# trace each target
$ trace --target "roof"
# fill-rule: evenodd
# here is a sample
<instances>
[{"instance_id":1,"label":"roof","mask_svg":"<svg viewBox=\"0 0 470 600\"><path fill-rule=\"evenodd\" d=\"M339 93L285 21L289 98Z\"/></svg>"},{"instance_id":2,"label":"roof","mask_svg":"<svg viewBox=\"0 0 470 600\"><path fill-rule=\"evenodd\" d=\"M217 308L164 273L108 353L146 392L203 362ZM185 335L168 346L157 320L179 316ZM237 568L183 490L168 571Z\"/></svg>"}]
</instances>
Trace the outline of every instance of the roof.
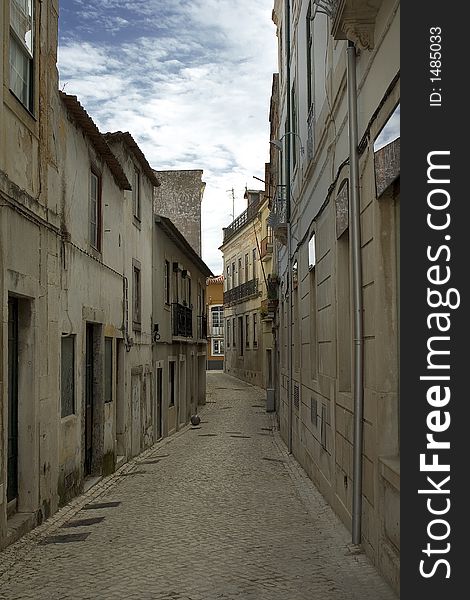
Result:
<instances>
[{"instance_id":1,"label":"roof","mask_svg":"<svg viewBox=\"0 0 470 600\"><path fill-rule=\"evenodd\" d=\"M120 189L127 190L132 190L131 185L127 178L121 165L109 147L103 135L81 104L76 96L66 94L59 90L59 95L64 103L69 114L78 126L82 129L89 139L97 153L101 155L108 166L116 183Z\"/></svg>"},{"instance_id":2,"label":"roof","mask_svg":"<svg viewBox=\"0 0 470 600\"><path fill-rule=\"evenodd\" d=\"M196 266L200 269L201 273L207 277L212 277L214 276L212 272L202 259L196 252L169 218L159 215L154 215L154 220L157 226L159 226L165 233Z\"/></svg>"},{"instance_id":3,"label":"roof","mask_svg":"<svg viewBox=\"0 0 470 600\"><path fill-rule=\"evenodd\" d=\"M207 285L216 284L220 284L224 282L224 276L222 273L222 275L210 277L208 277L206 283Z\"/></svg>"},{"instance_id":4,"label":"roof","mask_svg":"<svg viewBox=\"0 0 470 600\"><path fill-rule=\"evenodd\" d=\"M143 171L151 182L153 186L158 187L160 183L155 174L155 172L151 167L142 151L129 132L124 132L118 131L116 132L109 132L104 134L105 139L109 142L123 142L134 155L140 164Z\"/></svg>"}]
</instances>

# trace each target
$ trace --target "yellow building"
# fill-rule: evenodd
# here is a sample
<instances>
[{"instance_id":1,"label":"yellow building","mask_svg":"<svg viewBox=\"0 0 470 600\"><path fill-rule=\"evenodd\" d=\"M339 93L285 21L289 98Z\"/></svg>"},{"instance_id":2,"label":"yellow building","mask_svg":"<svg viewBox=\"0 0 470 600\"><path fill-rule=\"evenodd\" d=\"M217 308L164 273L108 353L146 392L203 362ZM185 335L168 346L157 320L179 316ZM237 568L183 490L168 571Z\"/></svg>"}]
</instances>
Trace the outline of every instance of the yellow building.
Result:
<instances>
[{"instance_id":1,"label":"yellow building","mask_svg":"<svg viewBox=\"0 0 470 600\"><path fill-rule=\"evenodd\" d=\"M224 275L213 277L208 277L206 283L207 313L208 332L207 333L208 342L207 353L207 370L223 370L224 366L224 303L223 299L224 287Z\"/></svg>"},{"instance_id":2,"label":"yellow building","mask_svg":"<svg viewBox=\"0 0 470 600\"><path fill-rule=\"evenodd\" d=\"M268 387L273 384L273 348L271 328L271 322L274 315L273 304L268 302L268 286L270 286L272 249L271 233L266 221L269 211L269 199L267 193L257 190L246 190L245 197L248 202L247 209L232 222L224 231L224 241L221 247L224 257L224 277L225 355L225 371L248 382L264 387Z\"/></svg>"}]
</instances>

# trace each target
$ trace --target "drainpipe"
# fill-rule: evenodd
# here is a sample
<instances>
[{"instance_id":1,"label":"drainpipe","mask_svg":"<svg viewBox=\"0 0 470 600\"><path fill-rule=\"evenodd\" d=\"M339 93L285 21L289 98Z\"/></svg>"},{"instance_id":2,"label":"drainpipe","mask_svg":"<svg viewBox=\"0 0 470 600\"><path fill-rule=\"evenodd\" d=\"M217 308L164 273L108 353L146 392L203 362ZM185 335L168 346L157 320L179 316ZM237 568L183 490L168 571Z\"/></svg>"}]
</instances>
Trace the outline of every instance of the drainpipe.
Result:
<instances>
[{"instance_id":1,"label":"drainpipe","mask_svg":"<svg viewBox=\"0 0 470 600\"><path fill-rule=\"evenodd\" d=\"M292 248L290 214L291 196L290 166L291 148L290 135L285 135L285 166L286 200L287 240L288 264L288 272L287 281L289 297L288 300L288 328L287 332L288 358L288 452L292 454L292 436L293 414L292 390L293 384L292 337L292 308L293 304L292 275ZM285 36L286 58L286 110L285 133L290 132L291 109L290 55L290 0L285 0Z\"/></svg>"},{"instance_id":2,"label":"drainpipe","mask_svg":"<svg viewBox=\"0 0 470 600\"><path fill-rule=\"evenodd\" d=\"M354 43L349 40L347 51L348 120L349 126L350 183L351 199L351 236L353 279L354 321L354 434L353 457L353 494L352 517L352 544L359 545L361 540L362 499L362 458L363 436L363 316L360 219L359 165L358 150L356 63L356 49Z\"/></svg>"}]
</instances>

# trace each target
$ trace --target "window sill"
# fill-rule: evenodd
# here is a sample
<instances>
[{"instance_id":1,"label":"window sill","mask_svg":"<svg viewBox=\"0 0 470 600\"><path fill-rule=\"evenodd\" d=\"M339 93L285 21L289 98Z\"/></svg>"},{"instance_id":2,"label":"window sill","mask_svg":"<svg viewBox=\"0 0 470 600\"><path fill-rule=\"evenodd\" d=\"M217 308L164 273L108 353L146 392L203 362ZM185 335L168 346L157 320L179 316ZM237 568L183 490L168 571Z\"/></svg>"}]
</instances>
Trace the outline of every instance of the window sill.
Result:
<instances>
[{"instance_id":1,"label":"window sill","mask_svg":"<svg viewBox=\"0 0 470 600\"><path fill-rule=\"evenodd\" d=\"M9 91L4 94L4 102L12 111L19 120L38 138L39 133L38 129L39 125L36 117L21 101L10 88L4 85L4 89Z\"/></svg>"},{"instance_id":2,"label":"window sill","mask_svg":"<svg viewBox=\"0 0 470 600\"><path fill-rule=\"evenodd\" d=\"M94 258L101 262L102 260L102 255L101 251L97 250L95 247L90 244L89 248L89 252L92 256Z\"/></svg>"}]
</instances>

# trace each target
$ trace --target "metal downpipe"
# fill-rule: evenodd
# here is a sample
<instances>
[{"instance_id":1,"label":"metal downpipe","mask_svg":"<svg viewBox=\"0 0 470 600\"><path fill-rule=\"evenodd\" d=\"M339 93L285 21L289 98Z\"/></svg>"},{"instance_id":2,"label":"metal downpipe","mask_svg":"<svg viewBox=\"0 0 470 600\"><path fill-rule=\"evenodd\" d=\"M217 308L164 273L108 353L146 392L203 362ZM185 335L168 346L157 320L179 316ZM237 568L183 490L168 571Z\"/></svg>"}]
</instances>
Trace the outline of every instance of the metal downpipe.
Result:
<instances>
[{"instance_id":1,"label":"metal downpipe","mask_svg":"<svg viewBox=\"0 0 470 600\"><path fill-rule=\"evenodd\" d=\"M351 239L353 278L354 321L354 434L353 457L353 489L352 522L352 543L357 545L361 543L362 520L362 458L363 436L363 312L362 289L361 244L360 219L359 166L358 149L357 96L356 69L356 49L354 43L348 42L347 54L348 112L349 136L350 175L351 211Z\"/></svg>"},{"instance_id":2,"label":"metal downpipe","mask_svg":"<svg viewBox=\"0 0 470 600\"><path fill-rule=\"evenodd\" d=\"M293 398L292 389L293 385L292 344L292 270L291 215L291 183L290 179L291 175L290 169L291 147L290 135L286 134L290 132L291 122L291 100L290 96L291 92L290 71L290 0L285 0L285 15L286 79L286 97L285 144L285 166L286 200L287 239L288 267L287 280L289 297L288 300L288 327L287 331L288 359L288 452L292 454Z\"/></svg>"}]
</instances>

